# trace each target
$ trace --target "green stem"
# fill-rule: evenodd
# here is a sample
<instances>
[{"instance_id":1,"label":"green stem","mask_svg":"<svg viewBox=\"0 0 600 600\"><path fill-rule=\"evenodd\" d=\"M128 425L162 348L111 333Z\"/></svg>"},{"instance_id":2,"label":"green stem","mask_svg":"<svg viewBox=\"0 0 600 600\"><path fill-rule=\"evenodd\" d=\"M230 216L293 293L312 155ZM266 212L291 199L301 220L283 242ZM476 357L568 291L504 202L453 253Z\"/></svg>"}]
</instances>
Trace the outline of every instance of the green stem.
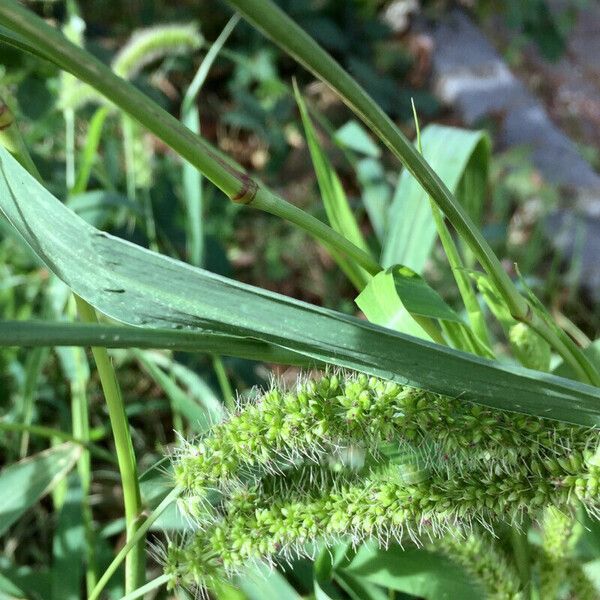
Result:
<instances>
[{"instance_id":1,"label":"green stem","mask_svg":"<svg viewBox=\"0 0 600 600\"><path fill-rule=\"evenodd\" d=\"M121 392L113 365L106 349L102 347L92 347L92 353L95 361L105 397L114 438L116 453L122 482L127 533L127 539L132 540L140 526L140 519L142 515L142 508L137 469L129 425L125 412ZM125 571L125 588L127 592L134 590L144 582L145 563L144 565L144 541L141 535L138 543L132 548L132 552L127 556ZM78 310L82 320L91 323L97 323L97 317L93 308L82 299L75 296Z\"/></svg>"},{"instance_id":2,"label":"green stem","mask_svg":"<svg viewBox=\"0 0 600 600\"><path fill-rule=\"evenodd\" d=\"M144 521L140 526L132 537L120 551L107 568L87 600L97 600L100 594L123 560L130 556L130 552L133 552L139 543L143 543L144 537L153 524L169 505L179 497L182 492L181 488L177 487L172 490Z\"/></svg>"},{"instance_id":3,"label":"green stem","mask_svg":"<svg viewBox=\"0 0 600 600\"><path fill-rule=\"evenodd\" d=\"M229 411L234 412L236 407L235 396L227 375L222 358L217 355L213 355L212 358L213 366L223 397L224 403Z\"/></svg>"},{"instance_id":4,"label":"green stem","mask_svg":"<svg viewBox=\"0 0 600 600\"><path fill-rule=\"evenodd\" d=\"M309 232L326 245L332 247L356 261L371 274L377 273L381 268L370 256L319 220L275 195L258 182L249 177L236 163L226 158L210 144L195 134L136 88L116 75L110 68L84 50L68 41L61 32L52 27L13 0L1 0L0 5L0 22L17 34L17 38L30 45L37 53L51 60L67 71L93 87L153 133L198 169L233 201L261 209L286 219Z\"/></svg>"},{"instance_id":5,"label":"green stem","mask_svg":"<svg viewBox=\"0 0 600 600\"><path fill-rule=\"evenodd\" d=\"M145 585L122 597L121 600L135 600L138 598L144 597L146 593L156 589L165 585L169 582L170 578L168 575L161 575L151 581Z\"/></svg>"},{"instance_id":6,"label":"green stem","mask_svg":"<svg viewBox=\"0 0 600 600\"><path fill-rule=\"evenodd\" d=\"M100 447L92 443L70 434L56 429L43 426L31 425L27 425L20 423L9 423L0 421L0 431L15 432L23 432L27 431L32 435L49 439L53 438L67 442L71 442L82 446L90 451L90 453L101 459L111 463L116 463L112 454Z\"/></svg>"},{"instance_id":7,"label":"green stem","mask_svg":"<svg viewBox=\"0 0 600 600\"><path fill-rule=\"evenodd\" d=\"M83 373L83 366L78 362L77 367L77 380L71 381L71 406L73 435L86 442L86 447L78 462L78 469L82 491L82 514L86 544L86 590L88 595L96 584L96 573L95 538L92 512L89 500L92 476L90 452L87 446L90 442L89 419L86 392L87 377ZM73 349L77 354L75 360L81 357L86 357L80 349Z\"/></svg>"},{"instance_id":8,"label":"green stem","mask_svg":"<svg viewBox=\"0 0 600 600\"><path fill-rule=\"evenodd\" d=\"M302 228L314 237L320 240L327 246L331 247L352 259L370 274L374 275L381 271L382 267L366 252L359 248L321 221L297 207L283 200L265 187L260 187L256 191L251 202L252 206L291 222Z\"/></svg>"}]
</instances>

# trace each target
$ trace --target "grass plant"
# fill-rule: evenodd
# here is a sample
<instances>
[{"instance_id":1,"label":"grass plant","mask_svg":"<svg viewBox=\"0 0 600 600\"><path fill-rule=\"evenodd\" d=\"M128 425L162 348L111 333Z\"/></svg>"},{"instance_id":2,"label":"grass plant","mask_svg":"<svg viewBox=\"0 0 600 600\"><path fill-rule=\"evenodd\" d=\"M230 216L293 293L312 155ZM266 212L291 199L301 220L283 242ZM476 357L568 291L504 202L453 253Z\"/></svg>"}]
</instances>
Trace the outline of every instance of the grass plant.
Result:
<instances>
[{"instance_id":1,"label":"grass plant","mask_svg":"<svg viewBox=\"0 0 600 600\"><path fill-rule=\"evenodd\" d=\"M240 18L232 18L205 57L184 96L178 120L129 81L155 61L192 54L205 43L195 25L157 26L134 35L108 67L84 48L82 35L62 33L13 0L0 3L0 40L64 70L60 108L65 119L65 181L69 200L88 189L107 122L117 114L122 138L128 206L140 201L148 249L111 235L78 216L45 185L8 105L0 102L0 209L6 229L19 234L59 287L40 320L12 318L0 324L0 348L30 348L19 422L0 421L0 431L19 433L22 459L0 471L0 507L5 483L31 480L9 516L0 510L0 531L4 531L49 491L60 523L69 523L69 501L80 507L85 586L75 578L70 596L131 598L185 588L227 600L250 589L249 573L261 573L262 597L297 598L299 594L277 570L265 577L264 564L301 573L302 559L311 558L311 591L318 599L378 600L399 593L434 599L448 597L530 598L595 597L594 585L581 565L580 545L591 538L577 520L598 530L600 467L597 427L600 423L600 375L598 358L561 328L522 278L508 274L479 226L491 154L486 135L433 125L421 132L413 103L417 139L414 145L347 71L271 0L227 0L239 14L330 87L375 136L376 142L355 122L373 157L385 147L403 166L395 199L366 207L377 235L368 237L326 149L328 143L315 123L328 125L294 80L294 93L328 224L282 197L202 137L197 99L213 65ZM209 181L244 213L253 208L276 216L319 242L356 289L355 300L367 320L294 299L208 271L205 219ZM133 359L168 398L179 442L143 474L122 388L127 361ZM146 129L174 152L184 208L186 263L163 245L152 202L149 157L140 139ZM96 460L118 464L125 542L117 553L106 547L94 525L92 464ZM35 424L33 397L50 351L57 348L71 398L71 432ZM270 388L236 400L224 356L305 368L293 385L274 378ZM440 242L460 305L452 308L427 280L422 267ZM99 445L90 422L89 387L94 376L103 393L115 448L114 457ZM221 399L179 358L144 351L158 349L208 355ZM98 105L77 161L76 114L90 101ZM163 572L147 569L147 534L156 527L169 533L150 553ZM65 442L26 458L33 436ZM402 571L412 562L431 569L425 583ZM69 471L77 464L79 500L73 502ZM97 374L91 375L80 347L91 347ZM70 559L57 534L55 561ZM359 142L345 150L353 165ZM399 245L400 231L416 237ZM440 162L441 177L427 161ZM72 294L82 323L75 322ZM451 167L448 154L461 157Z\"/></svg>"}]
</instances>

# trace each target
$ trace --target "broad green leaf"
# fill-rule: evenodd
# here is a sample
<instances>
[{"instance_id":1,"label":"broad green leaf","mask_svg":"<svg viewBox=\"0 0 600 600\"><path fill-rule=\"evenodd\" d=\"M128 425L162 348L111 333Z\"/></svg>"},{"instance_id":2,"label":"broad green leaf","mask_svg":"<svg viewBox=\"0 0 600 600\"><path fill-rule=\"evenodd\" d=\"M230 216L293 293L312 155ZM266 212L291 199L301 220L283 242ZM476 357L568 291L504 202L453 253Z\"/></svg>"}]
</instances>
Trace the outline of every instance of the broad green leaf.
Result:
<instances>
[{"instance_id":1,"label":"broad green leaf","mask_svg":"<svg viewBox=\"0 0 600 600\"><path fill-rule=\"evenodd\" d=\"M297 87L295 86L295 93L319 187L328 219L333 229L344 236L360 248L368 252L368 248L349 205L343 186L337 174L320 146L316 132L313 126L304 101ZM358 289L362 289L369 279L369 275L349 259L333 250L333 256L349 278Z\"/></svg>"},{"instance_id":2,"label":"broad green leaf","mask_svg":"<svg viewBox=\"0 0 600 600\"><path fill-rule=\"evenodd\" d=\"M404 550L399 545L394 545L387 549L380 549L371 544L367 544L360 549L350 566L345 569L346 572L372 583L428 600L483 600L483 592L473 580L460 568L443 555L416 548L408 548Z\"/></svg>"},{"instance_id":3,"label":"broad green leaf","mask_svg":"<svg viewBox=\"0 0 600 600\"><path fill-rule=\"evenodd\" d=\"M77 460L81 452L81 446L70 443L66 443L36 454L4 468L0 473L0 536L33 505L66 476Z\"/></svg>"},{"instance_id":4,"label":"broad green leaf","mask_svg":"<svg viewBox=\"0 0 600 600\"><path fill-rule=\"evenodd\" d=\"M2 574L0 574L0 600L24 600L26 596L9 578Z\"/></svg>"},{"instance_id":5,"label":"broad green leaf","mask_svg":"<svg viewBox=\"0 0 600 600\"><path fill-rule=\"evenodd\" d=\"M82 513L82 492L78 474L74 471L68 478L68 490L58 518L57 526L53 539L53 559L51 575L51 599L56 600L78 600L80 596L83 565L82 557L86 554L85 546L86 542Z\"/></svg>"},{"instance_id":6,"label":"broad green leaf","mask_svg":"<svg viewBox=\"0 0 600 600\"><path fill-rule=\"evenodd\" d=\"M486 134L433 124L424 129L421 136L423 155L452 193L454 193L477 223L485 195L490 148L490 143ZM437 235L428 196L418 182L407 170L402 170L388 216L389 224L382 254L382 264L386 267L396 264L403 264L420 273L424 267Z\"/></svg>"},{"instance_id":7,"label":"broad green leaf","mask_svg":"<svg viewBox=\"0 0 600 600\"><path fill-rule=\"evenodd\" d=\"M395 265L376 275L356 299L356 303L363 312L370 322L405 333L426 339L432 339L415 319L419 317L461 323L460 318L427 283L422 277L409 268L401 265Z\"/></svg>"},{"instance_id":8,"label":"broad green leaf","mask_svg":"<svg viewBox=\"0 0 600 600\"><path fill-rule=\"evenodd\" d=\"M292 364L327 363L490 406L587 425L600 425L600 390L584 384L486 360L395 332L340 313L237 282L152 252L99 231L86 223L56 199L34 179L4 150L0 148L0 209L36 253L72 290L109 317L144 329L87 327L61 323L52 326L31 324L15 330L15 323L0 324L0 345L39 345L90 344L123 347L125 338L130 335L128 345L136 346L132 339L143 340L146 347L185 345L188 350L206 350L209 339L212 351L226 355L242 348L256 356L271 355L273 360L289 359ZM46 336L42 341L37 335L43 328ZM229 351L223 341L234 341Z\"/></svg>"},{"instance_id":9,"label":"broad green leaf","mask_svg":"<svg viewBox=\"0 0 600 600\"><path fill-rule=\"evenodd\" d=\"M381 154L379 147L373 141L366 129L356 120L350 120L335 132L334 139L337 143L347 148L356 152L372 158L379 158Z\"/></svg>"},{"instance_id":10,"label":"broad green leaf","mask_svg":"<svg viewBox=\"0 0 600 600\"><path fill-rule=\"evenodd\" d=\"M271 569L263 564L261 564L249 569L243 575L236 578L236 582L245 594L248 600L301 600L301 597L287 581L284 576L275 569Z\"/></svg>"},{"instance_id":11,"label":"broad green leaf","mask_svg":"<svg viewBox=\"0 0 600 600\"><path fill-rule=\"evenodd\" d=\"M337 582L352 600L389 600L390 597L386 591L381 587L368 581L363 578L355 576L347 571L342 570L335 573L334 577Z\"/></svg>"},{"instance_id":12,"label":"broad green leaf","mask_svg":"<svg viewBox=\"0 0 600 600\"><path fill-rule=\"evenodd\" d=\"M381 244L384 242L386 230L388 225L388 213L391 200L391 187L386 180L384 170L382 164L377 160L370 158L366 158L359 161L356 165L356 172L358 181L361 187L362 195L362 200L377 238Z\"/></svg>"}]
</instances>

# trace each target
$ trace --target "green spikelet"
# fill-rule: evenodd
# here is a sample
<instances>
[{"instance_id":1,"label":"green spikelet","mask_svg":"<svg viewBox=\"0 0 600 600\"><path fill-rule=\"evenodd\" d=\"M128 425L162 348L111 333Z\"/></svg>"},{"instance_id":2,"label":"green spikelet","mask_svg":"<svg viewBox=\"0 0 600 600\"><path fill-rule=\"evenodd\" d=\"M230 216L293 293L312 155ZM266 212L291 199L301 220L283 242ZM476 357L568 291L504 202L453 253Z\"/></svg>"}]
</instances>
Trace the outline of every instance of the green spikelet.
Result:
<instances>
[{"instance_id":1,"label":"green spikelet","mask_svg":"<svg viewBox=\"0 0 600 600\"><path fill-rule=\"evenodd\" d=\"M517 323L510 328L509 333L509 340L512 348L516 356L523 365L529 368L542 371L549 371L551 352L549 344L534 331L529 327L523 323Z\"/></svg>"},{"instance_id":2,"label":"green spikelet","mask_svg":"<svg viewBox=\"0 0 600 600\"><path fill-rule=\"evenodd\" d=\"M204 39L195 25L184 25L172 24L137 31L133 33L130 39L114 58L112 65L113 70L122 77L129 79L133 78L146 66L157 60L172 56L180 55L199 49ZM61 87L59 104L62 109L71 109L75 110L89 103L104 103L106 99L92 87L78 80L68 73L63 73L61 77ZM69 22L65 28L65 33L71 41L79 45L83 44L84 23L78 17Z\"/></svg>"},{"instance_id":3,"label":"green spikelet","mask_svg":"<svg viewBox=\"0 0 600 600\"><path fill-rule=\"evenodd\" d=\"M225 573L237 572L247 561L276 560L278 556L301 554L304 544L317 541L332 544L345 537L357 543L372 539L384 544L389 541L405 542L409 539L419 544L421 533L436 537L458 529L468 532L479 522L491 525L497 523L518 521L524 513L535 517L548 505L568 507L575 502L575 481L570 489L551 480L550 473L540 465L513 473L440 473L419 469L418 463L381 468L358 480L349 481L330 479L327 485L322 482L306 489L286 488L284 482L276 494L263 493L258 482L253 488L235 493L223 505L224 514L205 524L192 538L178 568L183 579L192 580L197 572L193 556L219 556ZM185 561L193 568L185 575Z\"/></svg>"},{"instance_id":4,"label":"green spikelet","mask_svg":"<svg viewBox=\"0 0 600 600\"><path fill-rule=\"evenodd\" d=\"M512 564L508 560L505 554L499 547L494 537L487 532L474 531L465 536L455 535L446 535L431 548L443 552L452 560L460 565L478 581L482 584L487 600L525 600L526 596L522 593L518 574ZM550 598L546 596L541 597Z\"/></svg>"},{"instance_id":5,"label":"green spikelet","mask_svg":"<svg viewBox=\"0 0 600 600\"><path fill-rule=\"evenodd\" d=\"M193 51L201 46L203 39L195 25L175 24L170 24L146 29L135 32L127 43L118 53L112 63L113 70L122 77L130 79L136 76L144 67L153 62L167 56L184 54Z\"/></svg>"},{"instance_id":6,"label":"green spikelet","mask_svg":"<svg viewBox=\"0 0 600 600\"><path fill-rule=\"evenodd\" d=\"M542 522L543 544L539 563L540 575L540 593L542 598L559 598L559 591L566 581L567 563L567 558L572 550L573 543L571 543L574 523L573 516L554 507L549 507L545 510Z\"/></svg>"},{"instance_id":7,"label":"green spikelet","mask_svg":"<svg viewBox=\"0 0 600 600\"><path fill-rule=\"evenodd\" d=\"M305 552L306 544L318 541L331 545L347 538L358 544L367 540L421 543L422 536L439 537L455 531L467 536L482 524L489 529L499 523L519 523L526 514L536 521L548 505L567 512L580 501L593 514L599 513L598 488L600 469L593 460L598 437L595 431L489 409L361 375L328 375L313 381L301 381L292 391L275 387L216 426L202 440L185 446L174 459L175 480L188 494L181 500L187 513L199 526L183 546L174 544L167 554L167 571L184 584L202 586L207 579L230 576L249 562L265 560L273 562ZM478 540L466 537L462 552L475 558ZM497 593L516 598L518 590L510 579ZM494 576L490 565L471 565L490 581ZM357 453L364 457L355 462L347 458Z\"/></svg>"},{"instance_id":8,"label":"green spikelet","mask_svg":"<svg viewBox=\"0 0 600 600\"><path fill-rule=\"evenodd\" d=\"M221 487L251 470L259 473L278 472L283 464L296 464L300 461L318 461L342 448L359 445L371 450L386 442L434 447L434 461L442 454L444 463L468 468L473 461L499 464L503 468L509 464L520 465L525 457L554 457L555 446L579 451L587 446L590 436L585 430L530 417L493 410L363 375L331 375L312 381L300 382L294 390L284 391L275 387L216 427L205 438L184 447L176 457L174 466L177 482L192 494L200 496L205 488Z\"/></svg>"}]
</instances>

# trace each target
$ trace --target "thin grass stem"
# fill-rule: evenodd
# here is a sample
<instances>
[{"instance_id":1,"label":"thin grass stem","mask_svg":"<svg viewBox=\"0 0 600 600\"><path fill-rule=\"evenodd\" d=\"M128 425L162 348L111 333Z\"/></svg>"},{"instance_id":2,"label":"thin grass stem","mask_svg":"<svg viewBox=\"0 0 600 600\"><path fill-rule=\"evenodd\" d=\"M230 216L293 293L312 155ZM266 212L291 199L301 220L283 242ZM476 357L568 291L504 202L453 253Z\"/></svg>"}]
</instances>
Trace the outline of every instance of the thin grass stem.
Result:
<instances>
[{"instance_id":1,"label":"thin grass stem","mask_svg":"<svg viewBox=\"0 0 600 600\"><path fill-rule=\"evenodd\" d=\"M226 408L232 412L235 410L236 403L235 402L235 396L226 371L222 358L217 355L213 355L212 358L213 367L218 381Z\"/></svg>"},{"instance_id":2,"label":"thin grass stem","mask_svg":"<svg viewBox=\"0 0 600 600\"><path fill-rule=\"evenodd\" d=\"M137 468L128 420L125 411L121 392L113 365L105 347L91 347L105 397L114 438L116 452L123 489L125 516L128 540L133 539L141 524L142 507ZM128 554L125 569L125 588L127 592L134 590L144 582L145 562L143 535L139 537L139 542L132 547L132 552ZM93 308L82 299L75 296L78 311L83 321L90 323L97 323L97 317Z\"/></svg>"},{"instance_id":3,"label":"thin grass stem","mask_svg":"<svg viewBox=\"0 0 600 600\"><path fill-rule=\"evenodd\" d=\"M124 559L126 559L139 543L143 543L146 534L154 523L167 507L181 495L183 489L176 487L171 491L143 522L131 538L119 552L102 575L93 591L87 600L97 600L105 587Z\"/></svg>"},{"instance_id":4,"label":"thin grass stem","mask_svg":"<svg viewBox=\"0 0 600 600\"><path fill-rule=\"evenodd\" d=\"M98 458L114 464L116 462L114 456L103 448L76 436L57 429L43 426L33 425L28 425L20 423L11 423L0 421L0 431L13 432L29 432L31 435L49 439L57 439L62 441L74 443L80 445L85 448L89 449L90 453L94 455Z\"/></svg>"}]
</instances>

